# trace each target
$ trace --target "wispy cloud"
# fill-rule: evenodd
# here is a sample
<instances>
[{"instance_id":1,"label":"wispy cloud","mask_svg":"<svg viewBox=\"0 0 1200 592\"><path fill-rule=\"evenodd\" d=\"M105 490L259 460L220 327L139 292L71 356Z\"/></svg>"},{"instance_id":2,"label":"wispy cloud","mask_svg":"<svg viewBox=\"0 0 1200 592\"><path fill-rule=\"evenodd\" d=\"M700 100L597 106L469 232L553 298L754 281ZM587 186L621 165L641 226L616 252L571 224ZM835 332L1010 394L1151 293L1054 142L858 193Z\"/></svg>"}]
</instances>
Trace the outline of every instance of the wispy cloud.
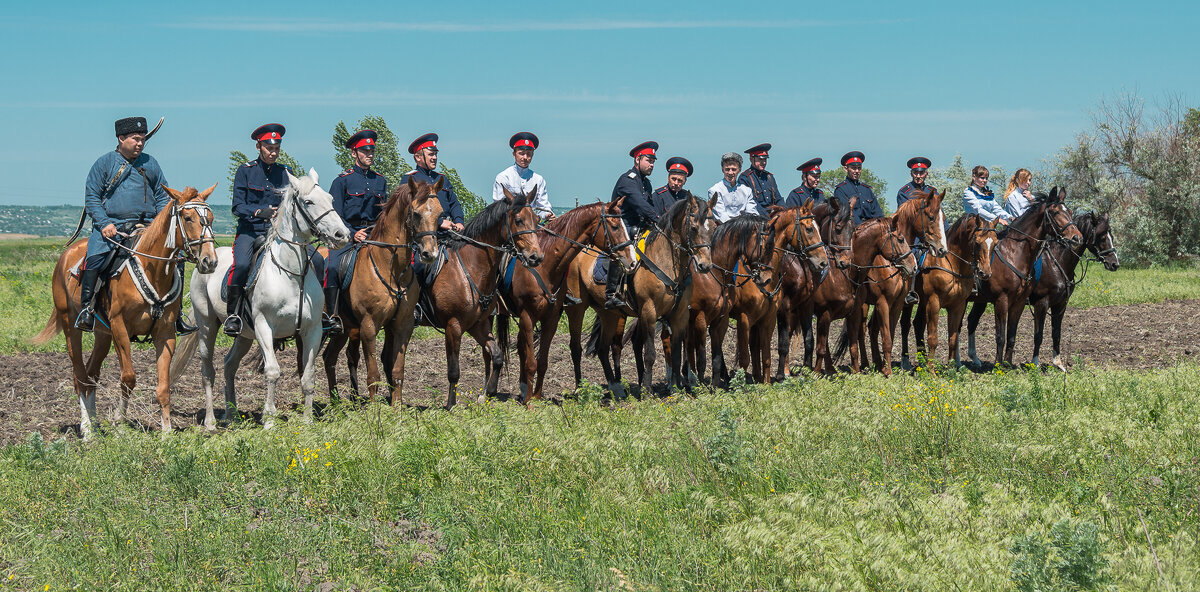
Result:
<instances>
[{"instance_id":1,"label":"wispy cloud","mask_svg":"<svg viewBox=\"0 0 1200 592\"><path fill-rule=\"evenodd\" d=\"M905 22L909 19L881 20L783 20L739 21L597 20L575 21L523 21L487 23L423 22L356 22L314 19L252 19L240 18L207 18L165 23L161 26L176 28L238 32L311 33L345 33L389 31L443 33L514 33L537 32L569 32L674 29L786 29L859 26L875 24L895 24Z\"/></svg>"}]
</instances>

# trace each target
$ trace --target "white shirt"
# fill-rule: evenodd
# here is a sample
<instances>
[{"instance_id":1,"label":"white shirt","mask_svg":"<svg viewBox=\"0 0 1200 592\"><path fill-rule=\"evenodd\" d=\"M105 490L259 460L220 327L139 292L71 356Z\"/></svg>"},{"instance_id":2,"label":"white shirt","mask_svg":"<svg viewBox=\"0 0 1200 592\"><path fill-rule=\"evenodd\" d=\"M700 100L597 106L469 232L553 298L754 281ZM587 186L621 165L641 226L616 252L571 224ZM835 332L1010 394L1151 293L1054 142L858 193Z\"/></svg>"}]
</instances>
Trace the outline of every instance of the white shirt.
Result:
<instances>
[{"instance_id":1,"label":"white shirt","mask_svg":"<svg viewBox=\"0 0 1200 592\"><path fill-rule=\"evenodd\" d=\"M963 194L964 210L965 214L978 214L988 222L992 222L1001 219L1008 221L1010 217L1000 204L995 201L994 197L977 191L974 185L970 185L965 189Z\"/></svg>"},{"instance_id":2,"label":"white shirt","mask_svg":"<svg viewBox=\"0 0 1200 592\"><path fill-rule=\"evenodd\" d=\"M493 187L493 201L499 201L505 198L503 188L507 188L509 192L515 196L525 195L539 217L545 217L552 213L545 182L542 176L534 172L529 168L523 168L514 164L500 172L495 179Z\"/></svg>"},{"instance_id":3,"label":"white shirt","mask_svg":"<svg viewBox=\"0 0 1200 592\"><path fill-rule=\"evenodd\" d=\"M1004 208L1014 219L1024 213L1030 206L1030 202L1019 187L1015 187L1006 197Z\"/></svg>"},{"instance_id":4,"label":"white shirt","mask_svg":"<svg viewBox=\"0 0 1200 592\"><path fill-rule=\"evenodd\" d=\"M723 178L708 190L710 198L715 195L718 199L712 213L721 224L745 213L765 215L754 199L753 191L749 186L735 183L731 184Z\"/></svg>"}]
</instances>

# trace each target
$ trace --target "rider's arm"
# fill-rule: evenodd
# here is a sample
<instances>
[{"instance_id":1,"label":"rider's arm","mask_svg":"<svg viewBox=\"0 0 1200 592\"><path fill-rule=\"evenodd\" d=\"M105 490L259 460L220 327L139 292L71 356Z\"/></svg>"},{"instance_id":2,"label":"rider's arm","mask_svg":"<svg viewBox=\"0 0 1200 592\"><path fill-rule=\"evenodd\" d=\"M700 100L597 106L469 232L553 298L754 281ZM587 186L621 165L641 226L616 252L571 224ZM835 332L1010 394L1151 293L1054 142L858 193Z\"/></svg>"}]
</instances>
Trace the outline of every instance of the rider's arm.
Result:
<instances>
[{"instance_id":1,"label":"rider's arm","mask_svg":"<svg viewBox=\"0 0 1200 592\"><path fill-rule=\"evenodd\" d=\"M85 185L85 209L88 215L92 218L94 227L98 229L105 227L112 223L104 209L102 201L102 192L104 183L109 180L116 171L109 171L105 163L110 162L106 155L96 161L89 172Z\"/></svg>"}]
</instances>

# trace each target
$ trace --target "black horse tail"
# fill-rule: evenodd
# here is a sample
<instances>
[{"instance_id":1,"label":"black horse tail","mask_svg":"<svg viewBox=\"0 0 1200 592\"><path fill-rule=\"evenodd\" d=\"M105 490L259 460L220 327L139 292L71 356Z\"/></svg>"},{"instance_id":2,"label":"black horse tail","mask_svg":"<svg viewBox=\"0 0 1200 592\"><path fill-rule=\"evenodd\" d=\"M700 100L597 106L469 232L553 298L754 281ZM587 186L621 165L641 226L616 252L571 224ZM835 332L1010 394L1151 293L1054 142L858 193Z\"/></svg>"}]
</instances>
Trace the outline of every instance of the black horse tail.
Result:
<instances>
[{"instance_id":1,"label":"black horse tail","mask_svg":"<svg viewBox=\"0 0 1200 592\"><path fill-rule=\"evenodd\" d=\"M509 346L509 335L510 317L506 314L495 314L495 329L494 333L502 353L502 363L505 368L508 368Z\"/></svg>"},{"instance_id":2,"label":"black horse tail","mask_svg":"<svg viewBox=\"0 0 1200 592\"><path fill-rule=\"evenodd\" d=\"M589 331L589 336L586 344L584 348L584 355L591 357L597 355L597 347L602 335L602 324L598 317L593 320L592 325Z\"/></svg>"},{"instance_id":3,"label":"black horse tail","mask_svg":"<svg viewBox=\"0 0 1200 592\"><path fill-rule=\"evenodd\" d=\"M841 362L847 351L849 343L848 336L848 332L844 323L842 329L842 330L836 341L832 356L834 362L834 366L837 367Z\"/></svg>"}]
</instances>

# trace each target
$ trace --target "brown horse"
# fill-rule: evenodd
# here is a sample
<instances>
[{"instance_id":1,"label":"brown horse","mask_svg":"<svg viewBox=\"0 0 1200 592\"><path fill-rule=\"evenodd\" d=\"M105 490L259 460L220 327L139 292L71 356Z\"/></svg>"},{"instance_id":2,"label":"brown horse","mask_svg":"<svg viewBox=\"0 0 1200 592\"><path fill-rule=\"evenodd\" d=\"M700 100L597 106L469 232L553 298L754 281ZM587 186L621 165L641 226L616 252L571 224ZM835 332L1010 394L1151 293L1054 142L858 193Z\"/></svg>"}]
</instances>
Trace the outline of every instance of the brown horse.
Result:
<instances>
[{"instance_id":1,"label":"brown horse","mask_svg":"<svg viewBox=\"0 0 1200 592\"><path fill-rule=\"evenodd\" d=\"M603 253L610 257L622 257L626 267L632 264L632 253L627 229L620 214L624 197L608 204L598 203L581 206L564 213L541 228L540 243L545 258L537 270L515 265L510 289L503 294L505 306L518 321L517 345L520 364L520 397L523 404L542 396L542 386L548 363L548 354L561 317L568 269L580 251L596 254ZM506 357L508 348L509 316L500 313L496 318L497 328L496 333ZM535 346L535 333L540 322L540 335Z\"/></svg>"},{"instance_id":2,"label":"brown horse","mask_svg":"<svg viewBox=\"0 0 1200 592\"><path fill-rule=\"evenodd\" d=\"M866 273L866 280L860 287L866 303L875 306L869 321L872 359L876 367L886 375L890 375L895 328L903 308L903 301L907 291L908 279L912 274L905 273L895 262L878 256ZM918 245L934 255L943 256L948 252L944 230L944 216L941 207L945 192L916 192L911 199L900 205L891 217L891 227L902 235L910 245ZM856 317L852 315L848 328ZM864 350L862 365L866 365Z\"/></svg>"},{"instance_id":3,"label":"brown horse","mask_svg":"<svg viewBox=\"0 0 1200 592\"><path fill-rule=\"evenodd\" d=\"M75 389L81 410L80 434L89 439L96 424L96 392L101 364L114 345L121 365L121 396L117 408L117 422L123 422L129 398L137 384L131 353L131 338L149 335L155 343L157 375L156 395L161 408L161 427L164 433L171 430L170 362L176 345L175 321L179 315L183 287L176 267L187 261L196 263L198 273L212 273L217 263L212 227L213 213L206 202L216 185L202 192L187 186L182 193L165 187L172 199L168 207L162 209L128 249L130 257L99 295L98 301L104 303L100 326L96 328L93 348L86 367L83 362L82 332L74 328L73 322L80 309L78 280L69 271L84 257L87 240L75 242L60 256L54 271L52 288L55 310L42 331L30 341L43 345L60 332L65 332L67 350L72 363Z\"/></svg>"},{"instance_id":4,"label":"brown horse","mask_svg":"<svg viewBox=\"0 0 1200 592\"><path fill-rule=\"evenodd\" d=\"M983 283L978 295L972 299L973 305L968 317L968 355L975 364L981 365L975 346L975 331L988 303L992 303L994 307L997 346L996 363L1012 364L1020 316L1035 284L1034 263L1050 243L1069 243L1071 247L1082 243L1082 235L1073 220L1069 209L1063 202L1066 192L1054 187L1048 196L1038 193L1029 209L999 233L999 240L994 251L993 272L988 281Z\"/></svg>"},{"instance_id":5,"label":"brown horse","mask_svg":"<svg viewBox=\"0 0 1200 592\"><path fill-rule=\"evenodd\" d=\"M976 278L986 281L992 274L992 252L998 241L994 222L988 222L976 213L962 216L951 228L947 240L950 251L943 257L927 256L915 284L920 300L918 311L913 324L918 351L927 351L928 359L932 361L937 354L939 310L947 309L948 359L958 365L960 361L958 341L966 306ZM912 307L908 305L902 318L902 360L908 360L908 325L904 321Z\"/></svg>"},{"instance_id":6,"label":"brown horse","mask_svg":"<svg viewBox=\"0 0 1200 592\"><path fill-rule=\"evenodd\" d=\"M337 362L341 350L349 342L346 352L351 387L354 393L359 393L358 378L359 344L366 356L369 397L374 401L380 379L379 365L375 357L376 337L380 329L385 330L383 361L392 405L402 404L405 355L414 325L414 311L421 291L409 263L414 255L426 264L433 264L437 254L436 232L442 212L437 195L445 179L439 179L433 187L409 175L406 182L395 189L364 244L359 250L350 285L340 298L339 307L344 323L344 333L330 337L323 352L324 365L331 396L335 393Z\"/></svg>"},{"instance_id":7,"label":"brown horse","mask_svg":"<svg viewBox=\"0 0 1200 592\"><path fill-rule=\"evenodd\" d=\"M635 313L638 325L632 329L640 386L650 388L655 352L650 335L660 317L670 329L673 343L667 374L667 386L683 384L682 365L683 353L682 342L691 292L691 261L695 262L698 269L705 271L711 266L711 237L717 223L710 210L715 201L706 202L690 194L669 207L646 237L644 250L638 249L639 260L632 275L629 292L637 312L604 309L604 285L595 283L592 272L597 256L583 252L571 263L567 291L580 296L581 303L566 307L571 335L571 350L577 384L581 382L582 320L587 308L595 308L597 315L593 325L592 336L611 393L618 398L625 396L620 375L620 354L624 318Z\"/></svg>"},{"instance_id":8,"label":"brown horse","mask_svg":"<svg viewBox=\"0 0 1200 592\"><path fill-rule=\"evenodd\" d=\"M753 243L753 248L747 249L740 260L734 260L734 269L725 269L733 280L719 289L727 297L726 317L714 317L709 329L713 360L713 375L727 381L729 376L724 364L723 341L729 326L727 318L736 320L737 365L757 383L770 382L770 343L776 324L784 273L782 267L785 256L803 253L808 263L820 274L828 267L829 261L810 206L806 205L786 210L775 206L770 208L770 217L742 216L720 226L717 233L724 242ZM711 290L711 284L705 283L704 287Z\"/></svg>"},{"instance_id":9,"label":"brown horse","mask_svg":"<svg viewBox=\"0 0 1200 592\"><path fill-rule=\"evenodd\" d=\"M851 278L856 287L854 304L846 322L845 336L849 343L851 371L859 373L865 364L860 365L859 348L863 334L863 321L868 303L876 305L871 327L878 330L883 339L882 359L874 335L872 341L875 363L886 377L891 375L892 330L899 311L891 309L896 297L903 298L905 279L916 274L917 264L898 215L887 218L867 220L855 228L852 244ZM898 287L885 288L892 279Z\"/></svg>"},{"instance_id":10,"label":"brown horse","mask_svg":"<svg viewBox=\"0 0 1200 592\"><path fill-rule=\"evenodd\" d=\"M1029 298L1034 307L1034 318L1035 326L1032 363L1036 365L1040 364L1038 355L1043 338L1046 313L1051 312L1052 330L1052 365L1066 372L1066 367L1062 361L1060 344L1062 323L1068 301L1075 287L1083 278L1076 280L1075 272L1085 252L1090 251L1097 261L1102 262L1107 271L1115 271L1120 265L1107 214L1099 215L1088 212L1075 215L1074 220L1084 239L1083 243L1073 246L1060 243L1050 243L1042 255L1044 273L1035 286Z\"/></svg>"},{"instance_id":11,"label":"brown horse","mask_svg":"<svg viewBox=\"0 0 1200 592\"><path fill-rule=\"evenodd\" d=\"M485 392L481 392L476 400L483 402L487 394L496 394L503 356L489 325L498 279L498 271L503 252L511 252L525 265L536 268L544 257L537 237L537 218L523 195L515 197L505 190L505 198L491 204L469 221L463 233L449 240L446 247L447 260L431 284L424 288L429 300L422 298L422 306L427 302L432 310L422 310L426 321L444 328L449 388L445 406L448 410L456 404L458 382L461 375L459 361L462 334L468 331L482 347L486 381Z\"/></svg>"}]
</instances>

